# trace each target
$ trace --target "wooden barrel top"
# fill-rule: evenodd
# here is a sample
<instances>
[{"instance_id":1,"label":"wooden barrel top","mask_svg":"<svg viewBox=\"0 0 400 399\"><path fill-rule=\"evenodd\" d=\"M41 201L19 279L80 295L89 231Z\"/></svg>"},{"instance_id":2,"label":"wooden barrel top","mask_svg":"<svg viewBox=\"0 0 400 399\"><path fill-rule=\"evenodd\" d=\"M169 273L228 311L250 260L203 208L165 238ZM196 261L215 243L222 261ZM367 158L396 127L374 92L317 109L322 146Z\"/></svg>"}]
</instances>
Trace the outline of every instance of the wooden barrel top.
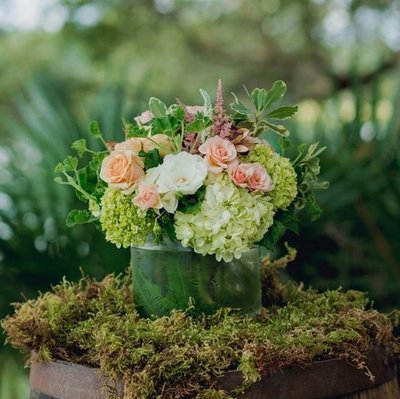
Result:
<instances>
[{"instance_id":1,"label":"wooden barrel top","mask_svg":"<svg viewBox=\"0 0 400 399\"><path fill-rule=\"evenodd\" d=\"M263 378L248 389L240 398L245 399L259 399L267 397L277 399L323 399L345 395L373 388L396 378L397 372L396 359L388 349L380 348L370 351L367 355L366 364L374 376L373 381L365 374L364 370L357 369L343 360L334 359L330 360L316 361L304 368L298 367L290 367ZM121 395L122 391L122 383L110 384L98 369L60 361L45 363L34 360L31 367L30 380L32 393L30 398L45 399L51 398L60 399L98 399L107 398L105 384L113 386ZM217 379L218 386L229 391L241 384L243 376L240 371L232 371Z\"/></svg>"}]
</instances>

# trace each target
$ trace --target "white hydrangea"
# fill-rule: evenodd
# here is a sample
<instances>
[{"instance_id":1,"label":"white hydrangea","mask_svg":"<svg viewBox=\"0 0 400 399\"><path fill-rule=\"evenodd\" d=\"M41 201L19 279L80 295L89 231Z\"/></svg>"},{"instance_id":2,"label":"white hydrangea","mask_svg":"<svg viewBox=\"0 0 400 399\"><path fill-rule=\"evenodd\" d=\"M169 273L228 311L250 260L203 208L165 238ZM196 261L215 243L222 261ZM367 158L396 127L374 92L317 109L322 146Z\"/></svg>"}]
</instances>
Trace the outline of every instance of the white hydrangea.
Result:
<instances>
[{"instance_id":1,"label":"white hydrangea","mask_svg":"<svg viewBox=\"0 0 400 399\"><path fill-rule=\"evenodd\" d=\"M250 194L246 189L235 186L229 178L225 177L212 182L207 186L204 199L198 211L194 213L187 213L177 212L175 216L175 230L177 237L185 247L191 246L194 251L203 255L211 255L215 254L218 261L222 259L227 263L234 258L240 259L242 253L250 249L256 242L260 241L273 223L274 208L267 196Z\"/></svg>"}]
</instances>

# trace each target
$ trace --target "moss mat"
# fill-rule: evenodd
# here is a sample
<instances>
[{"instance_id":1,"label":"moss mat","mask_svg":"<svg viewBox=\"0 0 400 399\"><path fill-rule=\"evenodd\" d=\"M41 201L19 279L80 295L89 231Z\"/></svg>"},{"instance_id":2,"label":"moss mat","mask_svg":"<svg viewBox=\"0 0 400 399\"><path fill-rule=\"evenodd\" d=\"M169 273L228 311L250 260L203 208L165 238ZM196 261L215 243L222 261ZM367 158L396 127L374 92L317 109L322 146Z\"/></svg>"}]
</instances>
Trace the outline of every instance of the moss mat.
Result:
<instances>
[{"instance_id":1,"label":"moss mat","mask_svg":"<svg viewBox=\"0 0 400 399\"><path fill-rule=\"evenodd\" d=\"M215 377L229 370L241 370L245 377L245 386L257 381L261 375L294 365L306 365L316 359L343 358L367 372L363 353L376 346L389 346L395 353L399 353L399 344L393 334L393 326L388 316L371 309L364 294L354 291L330 291L319 293L291 283L279 286L279 305L271 303L258 318L246 318L226 309L212 316L193 317L189 308L187 312L176 311L169 316L152 320L139 318L132 302L130 276L108 276L100 282L84 277L77 284L64 281L36 299L15 305L15 314L7 317L2 323L7 335L7 342L29 356L34 349L42 360L60 359L100 367L105 375L125 381L125 399L164 398L234 398L238 392L225 393L214 386ZM116 395L110 391L110 399Z\"/></svg>"}]
</instances>

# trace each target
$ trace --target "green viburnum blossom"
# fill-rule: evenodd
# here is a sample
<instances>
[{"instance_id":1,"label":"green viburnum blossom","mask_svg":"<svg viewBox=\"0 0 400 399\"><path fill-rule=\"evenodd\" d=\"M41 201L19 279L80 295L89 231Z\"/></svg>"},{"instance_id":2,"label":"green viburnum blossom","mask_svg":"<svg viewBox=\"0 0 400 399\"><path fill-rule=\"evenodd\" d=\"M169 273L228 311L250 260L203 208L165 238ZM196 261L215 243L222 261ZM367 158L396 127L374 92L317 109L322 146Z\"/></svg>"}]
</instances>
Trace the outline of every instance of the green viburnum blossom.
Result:
<instances>
[{"instance_id":1,"label":"green viburnum blossom","mask_svg":"<svg viewBox=\"0 0 400 399\"><path fill-rule=\"evenodd\" d=\"M235 186L226 175L212 182L207 186L204 199L199 209L194 213L187 213L177 212L175 216L175 230L177 238L183 245L192 247L194 251L203 255L210 254L215 254L218 261L222 259L227 262L231 261L234 257L239 259L243 252L249 250L256 242L260 241L273 223L274 209L268 196L251 194L245 189Z\"/></svg>"},{"instance_id":2,"label":"green viburnum blossom","mask_svg":"<svg viewBox=\"0 0 400 399\"><path fill-rule=\"evenodd\" d=\"M154 223L154 219L132 203L131 198L123 194L121 190L108 188L105 193L102 199L100 221L102 229L105 233L107 241L114 243L118 248L123 247L125 248L131 245L137 245L145 243L149 235L152 231Z\"/></svg>"},{"instance_id":3,"label":"green viburnum blossom","mask_svg":"<svg viewBox=\"0 0 400 399\"><path fill-rule=\"evenodd\" d=\"M257 144L254 149L245 159L245 162L258 162L263 166L271 177L274 183L274 189L268 193L275 208L280 209L286 209L294 200L297 194L297 175L288 158L283 157L276 153L272 147L266 144Z\"/></svg>"}]
</instances>

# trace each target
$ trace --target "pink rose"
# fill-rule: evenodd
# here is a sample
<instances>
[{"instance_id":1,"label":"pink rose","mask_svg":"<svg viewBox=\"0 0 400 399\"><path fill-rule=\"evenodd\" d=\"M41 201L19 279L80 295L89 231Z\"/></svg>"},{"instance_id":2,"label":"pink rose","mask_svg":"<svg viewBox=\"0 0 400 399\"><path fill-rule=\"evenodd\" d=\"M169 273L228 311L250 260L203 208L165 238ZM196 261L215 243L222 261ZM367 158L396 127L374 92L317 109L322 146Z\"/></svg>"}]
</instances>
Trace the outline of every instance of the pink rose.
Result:
<instances>
[{"instance_id":1,"label":"pink rose","mask_svg":"<svg viewBox=\"0 0 400 399\"><path fill-rule=\"evenodd\" d=\"M271 178L268 174L265 169L261 164L257 163L244 163L230 167L228 170L229 175L234 184L240 187L247 187L251 191L260 191L267 192L272 190L274 186Z\"/></svg>"},{"instance_id":2,"label":"pink rose","mask_svg":"<svg viewBox=\"0 0 400 399\"><path fill-rule=\"evenodd\" d=\"M249 176L247 180L247 185L250 191L258 191L267 192L271 191L274 187L273 181L265 169L261 164L257 163L252 163L249 169Z\"/></svg>"},{"instance_id":3,"label":"pink rose","mask_svg":"<svg viewBox=\"0 0 400 399\"><path fill-rule=\"evenodd\" d=\"M124 141L125 142L118 143L114 145L113 151L121 151L130 150L137 154L142 150L142 141L138 138L131 138Z\"/></svg>"},{"instance_id":4,"label":"pink rose","mask_svg":"<svg viewBox=\"0 0 400 399\"><path fill-rule=\"evenodd\" d=\"M241 187L247 187L247 181L251 174L251 170L252 164L246 164L245 163L241 164L235 165L229 168L228 171L230 177L234 184Z\"/></svg>"},{"instance_id":5,"label":"pink rose","mask_svg":"<svg viewBox=\"0 0 400 399\"><path fill-rule=\"evenodd\" d=\"M134 119L139 126L147 123L154 119L154 117L153 113L147 110L147 111L142 112L139 116L135 117Z\"/></svg>"},{"instance_id":6,"label":"pink rose","mask_svg":"<svg viewBox=\"0 0 400 399\"><path fill-rule=\"evenodd\" d=\"M207 162L209 171L214 173L218 173L225 169L238 163L237 156L237 152L235 147L229 140L223 139L219 136L215 136L206 140L206 142L199 147L199 153L204 154Z\"/></svg>"},{"instance_id":7,"label":"pink rose","mask_svg":"<svg viewBox=\"0 0 400 399\"><path fill-rule=\"evenodd\" d=\"M137 196L132 200L133 203L143 210L146 210L151 208L156 209L161 209L162 207L161 199L157 189L157 185L153 184L151 185L147 185L143 183L139 183L139 192Z\"/></svg>"},{"instance_id":8,"label":"pink rose","mask_svg":"<svg viewBox=\"0 0 400 399\"><path fill-rule=\"evenodd\" d=\"M114 151L103 160L100 174L100 178L107 183L108 183L109 187L120 189L126 194L130 194L133 190L135 184L140 177L144 176L144 164L140 157L130 150L126 150L122 151Z\"/></svg>"}]
</instances>

